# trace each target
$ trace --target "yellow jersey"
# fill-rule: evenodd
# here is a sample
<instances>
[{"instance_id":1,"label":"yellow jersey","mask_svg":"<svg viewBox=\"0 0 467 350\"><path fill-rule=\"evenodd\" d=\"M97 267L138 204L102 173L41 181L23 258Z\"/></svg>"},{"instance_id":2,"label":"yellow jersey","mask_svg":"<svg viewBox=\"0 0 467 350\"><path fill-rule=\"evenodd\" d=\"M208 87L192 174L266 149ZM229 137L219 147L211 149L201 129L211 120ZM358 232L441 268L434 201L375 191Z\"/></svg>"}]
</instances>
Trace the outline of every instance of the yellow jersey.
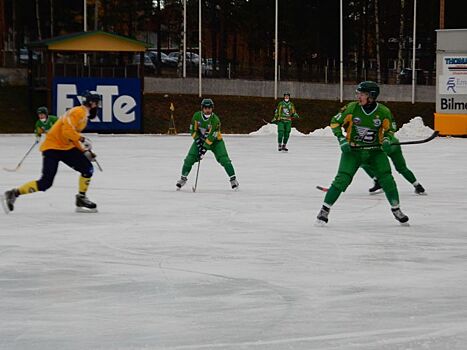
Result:
<instances>
[{"instance_id":1,"label":"yellow jersey","mask_svg":"<svg viewBox=\"0 0 467 350\"><path fill-rule=\"evenodd\" d=\"M42 152L53 149L54 150L69 150L73 148L77 148L83 151L83 149L79 141L82 136L81 133L87 125L88 117L89 113L87 108L84 106L78 106L69 110L62 116L58 120L49 131L46 135L45 141L41 144L40 151Z\"/></svg>"}]
</instances>

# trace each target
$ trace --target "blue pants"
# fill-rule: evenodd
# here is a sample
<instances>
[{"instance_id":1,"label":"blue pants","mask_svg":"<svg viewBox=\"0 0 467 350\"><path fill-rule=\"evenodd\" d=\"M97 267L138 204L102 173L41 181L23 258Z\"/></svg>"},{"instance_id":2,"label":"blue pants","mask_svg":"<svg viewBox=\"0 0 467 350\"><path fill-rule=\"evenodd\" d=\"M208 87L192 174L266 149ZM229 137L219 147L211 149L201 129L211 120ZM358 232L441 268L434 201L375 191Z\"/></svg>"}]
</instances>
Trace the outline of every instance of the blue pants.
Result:
<instances>
[{"instance_id":1,"label":"blue pants","mask_svg":"<svg viewBox=\"0 0 467 350\"><path fill-rule=\"evenodd\" d=\"M93 166L90 162L79 149L75 148L68 150L47 150L43 152L43 158L42 177L37 181L38 191L45 191L51 187L57 172L59 163L60 161L77 171L85 178L91 178L94 170Z\"/></svg>"}]
</instances>

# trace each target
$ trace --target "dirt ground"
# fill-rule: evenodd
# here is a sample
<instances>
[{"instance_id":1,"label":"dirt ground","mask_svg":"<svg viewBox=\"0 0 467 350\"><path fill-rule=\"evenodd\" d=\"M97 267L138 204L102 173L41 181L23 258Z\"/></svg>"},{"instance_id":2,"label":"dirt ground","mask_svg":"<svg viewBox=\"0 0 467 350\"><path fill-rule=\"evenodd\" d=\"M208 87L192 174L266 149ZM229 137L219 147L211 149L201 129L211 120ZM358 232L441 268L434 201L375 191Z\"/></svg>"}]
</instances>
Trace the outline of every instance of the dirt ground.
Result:
<instances>
[{"instance_id":1,"label":"dirt ground","mask_svg":"<svg viewBox=\"0 0 467 350\"><path fill-rule=\"evenodd\" d=\"M232 133L245 134L259 129L264 123L263 119L267 121L271 120L278 101L271 98L231 96L222 96L205 96L212 98L215 104L215 111L221 118L223 133ZM194 112L199 109L201 99L196 95L183 95L145 94L143 98L144 109L143 126L143 133L167 133L170 119L170 103L174 104L175 109L174 114L176 128L179 133L188 132L190 121ZM34 113L37 106L46 104L44 96L36 96L32 103L32 112L29 108L28 92L26 87L0 87L0 133L25 133L32 132L36 118ZM292 99L298 112L302 119L293 123L300 132L306 133L328 125L331 117L339 110L342 105L339 101ZM415 116L421 116L427 126L433 128L435 103L418 103L414 104L403 102L388 102L380 101L391 109L399 126L408 121Z\"/></svg>"}]
</instances>

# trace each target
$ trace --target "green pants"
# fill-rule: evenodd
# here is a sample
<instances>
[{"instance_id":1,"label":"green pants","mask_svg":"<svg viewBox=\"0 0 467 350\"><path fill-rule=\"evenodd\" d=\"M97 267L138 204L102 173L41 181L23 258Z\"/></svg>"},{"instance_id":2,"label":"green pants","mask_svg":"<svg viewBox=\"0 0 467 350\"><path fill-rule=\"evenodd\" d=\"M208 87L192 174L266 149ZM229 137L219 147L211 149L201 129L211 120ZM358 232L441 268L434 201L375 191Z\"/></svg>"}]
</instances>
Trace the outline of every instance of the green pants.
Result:
<instances>
[{"instance_id":1,"label":"green pants","mask_svg":"<svg viewBox=\"0 0 467 350\"><path fill-rule=\"evenodd\" d=\"M219 163L223 166L229 177L235 175L235 172L233 166L229 157L223 140L217 140L211 145L210 149L213 153L218 163ZM185 159L182 169L182 175L187 177L190 172L194 163L196 163L199 159L199 153L198 148L195 142L193 142Z\"/></svg>"},{"instance_id":2,"label":"green pants","mask_svg":"<svg viewBox=\"0 0 467 350\"><path fill-rule=\"evenodd\" d=\"M291 130L292 121L291 123L291 121L283 120L284 121L279 121L277 122L278 140L278 144L287 144Z\"/></svg>"},{"instance_id":3,"label":"green pants","mask_svg":"<svg viewBox=\"0 0 467 350\"><path fill-rule=\"evenodd\" d=\"M393 150L388 154L388 157L391 158L393 164L397 172L399 172L408 182L412 184L416 182L416 178L412 171L407 167L406 162L402 153L402 150L400 146L392 146ZM368 165L364 164L362 167L369 176L373 178L377 178L374 172Z\"/></svg>"},{"instance_id":4,"label":"green pants","mask_svg":"<svg viewBox=\"0 0 467 350\"><path fill-rule=\"evenodd\" d=\"M330 188L325 197L324 202L330 206L334 204L342 192L346 190L360 166L364 165L369 167L373 170L381 185L391 206L395 207L399 205L399 197L397 187L391 172L391 168L386 154L381 150L353 150L347 153L342 153L338 170L338 172Z\"/></svg>"}]
</instances>

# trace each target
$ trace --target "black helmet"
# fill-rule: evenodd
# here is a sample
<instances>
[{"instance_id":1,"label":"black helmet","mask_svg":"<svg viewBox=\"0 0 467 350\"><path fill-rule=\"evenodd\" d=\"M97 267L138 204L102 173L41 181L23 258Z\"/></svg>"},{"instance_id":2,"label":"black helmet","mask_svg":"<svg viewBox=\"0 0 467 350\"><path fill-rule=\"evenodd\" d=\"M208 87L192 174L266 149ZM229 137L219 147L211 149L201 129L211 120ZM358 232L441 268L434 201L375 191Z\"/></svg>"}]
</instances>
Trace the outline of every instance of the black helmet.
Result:
<instances>
[{"instance_id":1,"label":"black helmet","mask_svg":"<svg viewBox=\"0 0 467 350\"><path fill-rule=\"evenodd\" d=\"M48 116L48 111L47 107L43 106L42 106L38 108L37 109L36 114L44 114Z\"/></svg>"},{"instance_id":2,"label":"black helmet","mask_svg":"<svg viewBox=\"0 0 467 350\"><path fill-rule=\"evenodd\" d=\"M214 104L213 100L209 98L206 98L202 100L201 104L201 108L205 107L209 107L214 108Z\"/></svg>"},{"instance_id":3,"label":"black helmet","mask_svg":"<svg viewBox=\"0 0 467 350\"><path fill-rule=\"evenodd\" d=\"M99 106L102 99L101 95L96 92L97 91L92 91L86 90L82 95L83 99L82 100L82 105L88 106L93 102L97 103L98 107Z\"/></svg>"},{"instance_id":4,"label":"black helmet","mask_svg":"<svg viewBox=\"0 0 467 350\"><path fill-rule=\"evenodd\" d=\"M380 89L376 82L370 81L364 81L360 83L359 83L356 89L356 92L364 92L369 94L369 97L375 100L378 96L380 92Z\"/></svg>"},{"instance_id":5,"label":"black helmet","mask_svg":"<svg viewBox=\"0 0 467 350\"><path fill-rule=\"evenodd\" d=\"M284 96L288 96L290 99L290 93L289 92L285 92L283 96L286 97Z\"/></svg>"}]
</instances>

